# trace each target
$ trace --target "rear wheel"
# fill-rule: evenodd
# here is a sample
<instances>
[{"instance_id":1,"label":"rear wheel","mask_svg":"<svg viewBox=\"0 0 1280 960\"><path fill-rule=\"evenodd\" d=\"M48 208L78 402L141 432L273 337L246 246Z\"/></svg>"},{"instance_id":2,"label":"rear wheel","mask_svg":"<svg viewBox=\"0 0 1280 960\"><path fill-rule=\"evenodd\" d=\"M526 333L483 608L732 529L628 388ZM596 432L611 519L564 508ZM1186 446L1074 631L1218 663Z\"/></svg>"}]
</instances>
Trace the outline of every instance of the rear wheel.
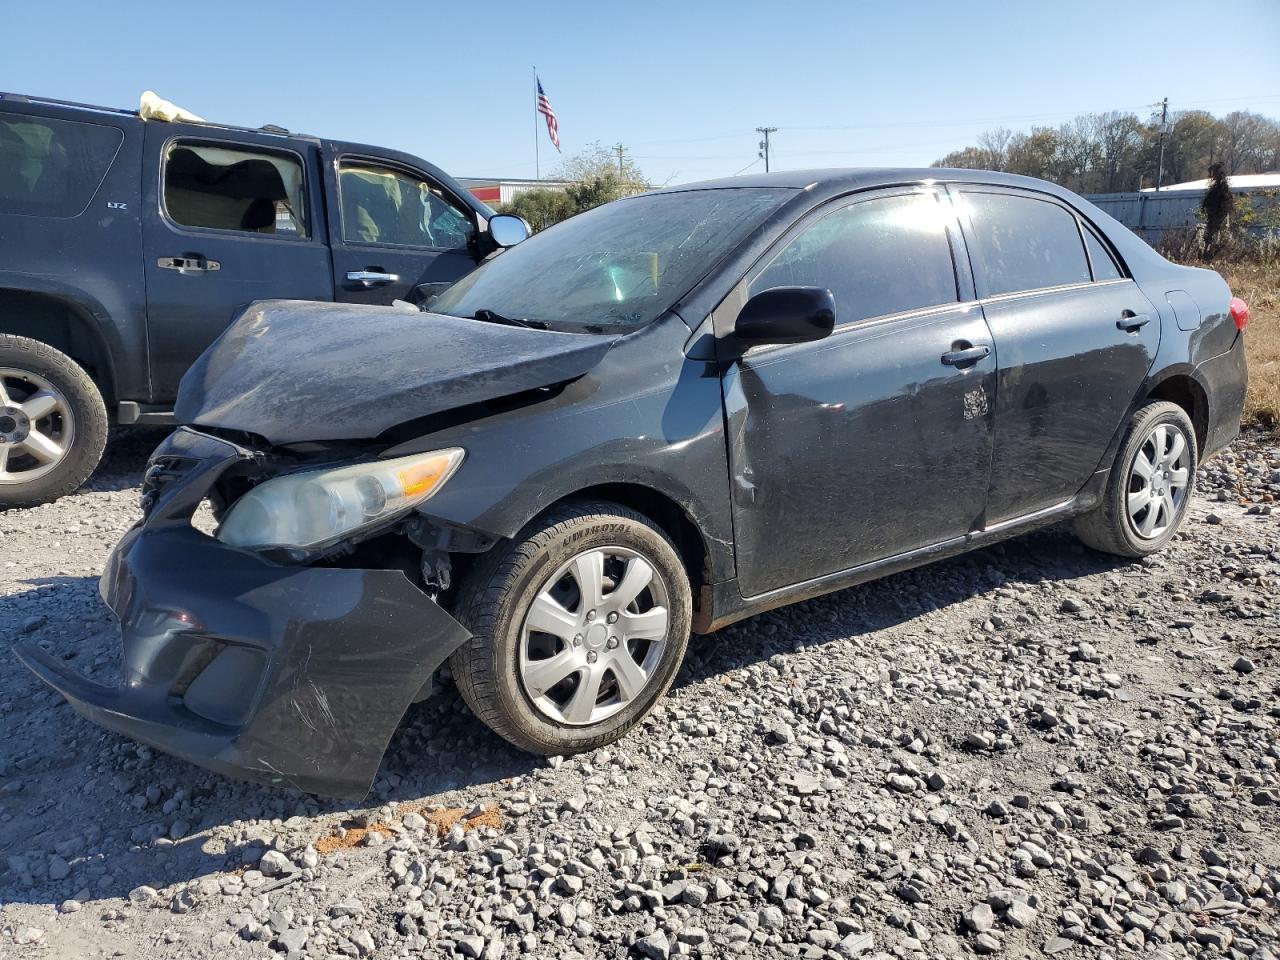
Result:
<instances>
[{"instance_id":1,"label":"rear wheel","mask_svg":"<svg viewBox=\"0 0 1280 960\"><path fill-rule=\"evenodd\" d=\"M0 508L31 506L72 493L89 477L101 458L107 435L107 414L101 395L85 371L66 355L39 341L11 335L0 335Z\"/></svg>"},{"instance_id":2,"label":"rear wheel","mask_svg":"<svg viewBox=\"0 0 1280 960\"><path fill-rule=\"evenodd\" d=\"M1175 404L1163 401L1150 403L1138 410L1133 416L1110 473L1102 501L1093 511L1076 519L1075 531L1083 542L1097 550L1127 557L1141 557L1161 549L1175 534L1186 513L1194 487L1198 453L1194 429L1184 410Z\"/></svg>"},{"instance_id":3,"label":"rear wheel","mask_svg":"<svg viewBox=\"0 0 1280 960\"><path fill-rule=\"evenodd\" d=\"M514 745L537 754L568 754L596 748L621 737L645 715L669 686L682 661L691 627L691 588L679 557L664 533L645 517L617 504L598 502L570 506L543 517L523 539L483 559L464 584L453 612L474 634L450 659L463 698L479 718Z\"/></svg>"}]
</instances>

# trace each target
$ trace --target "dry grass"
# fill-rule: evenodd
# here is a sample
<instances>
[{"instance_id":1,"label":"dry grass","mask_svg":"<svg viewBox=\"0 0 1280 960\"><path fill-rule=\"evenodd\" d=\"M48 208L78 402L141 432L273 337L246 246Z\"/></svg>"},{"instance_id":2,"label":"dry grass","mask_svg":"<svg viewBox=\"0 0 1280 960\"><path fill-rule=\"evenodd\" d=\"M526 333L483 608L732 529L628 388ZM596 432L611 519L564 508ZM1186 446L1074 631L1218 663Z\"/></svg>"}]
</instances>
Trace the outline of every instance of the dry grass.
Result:
<instances>
[{"instance_id":1,"label":"dry grass","mask_svg":"<svg viewBox=\"0 0 1280 960\"><path fill-rule=\"evenodd\" d=\"M1249 303L1250 321L1245 333L1245 343L1249 374L1249 384L1245 410L1245 421L1272 430L1280 428L1280 266L1255 263L1212 264L1229 284L1233 293Z\"/></svg>"}]
</instances>

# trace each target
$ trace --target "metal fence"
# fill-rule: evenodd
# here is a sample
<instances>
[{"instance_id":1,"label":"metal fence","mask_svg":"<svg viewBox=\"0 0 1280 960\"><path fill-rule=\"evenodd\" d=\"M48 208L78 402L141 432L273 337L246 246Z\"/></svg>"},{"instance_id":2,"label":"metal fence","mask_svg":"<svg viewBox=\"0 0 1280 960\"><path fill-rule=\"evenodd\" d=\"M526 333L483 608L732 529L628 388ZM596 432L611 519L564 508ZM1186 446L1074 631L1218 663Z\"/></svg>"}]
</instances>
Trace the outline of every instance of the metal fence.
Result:
<instances>
[{"instance_id":1,"label":"metal fence","mask_svg":"<svg viewBox=\"0 0 1280 960\"><path fill-rule=\"evenodd\" d=\"M1162 190L1158 192L1132 192L1091 195L1086 198L1156 247L1168 232L1195 230L1201 224L1200 209L1204 194L1203 190ZM1275 231L1275 211L1280 210L1276 189L1234 188L1232 194L1248 196L1255 211L1265 213L1254 222L1244 224L1236 223L1238 227L1260 236Z\"/></svg>"}]
</instances>

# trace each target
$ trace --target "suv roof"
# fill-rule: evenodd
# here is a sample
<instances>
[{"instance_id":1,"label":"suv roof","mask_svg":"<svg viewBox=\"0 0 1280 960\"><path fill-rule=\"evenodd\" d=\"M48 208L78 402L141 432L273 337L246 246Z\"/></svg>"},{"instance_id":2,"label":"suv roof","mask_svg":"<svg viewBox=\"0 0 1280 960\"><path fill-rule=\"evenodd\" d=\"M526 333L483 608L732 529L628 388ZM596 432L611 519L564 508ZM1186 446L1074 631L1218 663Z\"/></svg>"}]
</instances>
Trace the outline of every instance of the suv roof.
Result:
<instances>
[{"instance_id":1,"label":"suv roof","mask_svg":"<svg viewBox=\"0 0 1280 960\"><path fill-rule=\"evenodd\" d=\"M0 91L0 101L5 101L58 107L64 109L76 110L109 115L120 118L130 118L143 122L137 110L109 107L44 97L38 97ZM319 141L318 137L294 132L275 124L253 127L203 120L198 125L222 129L273 135L286 136Z\"/></svg>"}]
</instances>

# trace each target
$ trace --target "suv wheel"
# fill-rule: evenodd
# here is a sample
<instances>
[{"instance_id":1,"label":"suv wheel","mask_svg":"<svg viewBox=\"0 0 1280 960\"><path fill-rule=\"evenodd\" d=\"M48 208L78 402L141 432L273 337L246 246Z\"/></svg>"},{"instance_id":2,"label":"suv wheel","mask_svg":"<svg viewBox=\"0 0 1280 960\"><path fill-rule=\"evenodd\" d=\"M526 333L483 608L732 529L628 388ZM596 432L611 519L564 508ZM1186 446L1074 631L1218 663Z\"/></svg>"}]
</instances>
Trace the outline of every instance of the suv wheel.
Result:
<instances>
[{"instance_id":1,"label":"suv wheel","mask_svg":"<svg viewBox=\"0 0 1280 960\"><path fill-rule=\"evenodd\" d=\"M683 659L690 631L692 591L680 558L664 533L645 517L617 504L598 502L565 507L536 520L526 537L486 556L463 584L453 613L474 635L449 661L464 700L482 721L515 745L530 752L553 755L590 750L620 738L646 714L671 683Z\"/></svg>"},{"instance_id":2,"label":"suv wheel","mask_svg":"<svg viewBox=\"0 0 1280 960\"><path fill-rule=\"evenodd\" d=\"M55 499L76 490L90 475L102 456L107 434L107 416L102 397L87 373L67 356L45 344L27 338L0 334L0 508L31 506Z\"/></svg>"},{"instance_id":3,"label":"suv wheel","mask_svg":"<svg viewBox=\"0 0 1280 960\"><path fill-rule=\"evenodd\" d=\"M1161 401L1144 405L1133 416L1111 470L1103 499L1095 509L1075 520L1075 532L1085 544L1098 550L1130 558L1143 557L1160 549L1173 537L1186 513L1194 487L1198 453L1194 429L1184 410L1175 404Z\"/></svg>"}]
</instances>

